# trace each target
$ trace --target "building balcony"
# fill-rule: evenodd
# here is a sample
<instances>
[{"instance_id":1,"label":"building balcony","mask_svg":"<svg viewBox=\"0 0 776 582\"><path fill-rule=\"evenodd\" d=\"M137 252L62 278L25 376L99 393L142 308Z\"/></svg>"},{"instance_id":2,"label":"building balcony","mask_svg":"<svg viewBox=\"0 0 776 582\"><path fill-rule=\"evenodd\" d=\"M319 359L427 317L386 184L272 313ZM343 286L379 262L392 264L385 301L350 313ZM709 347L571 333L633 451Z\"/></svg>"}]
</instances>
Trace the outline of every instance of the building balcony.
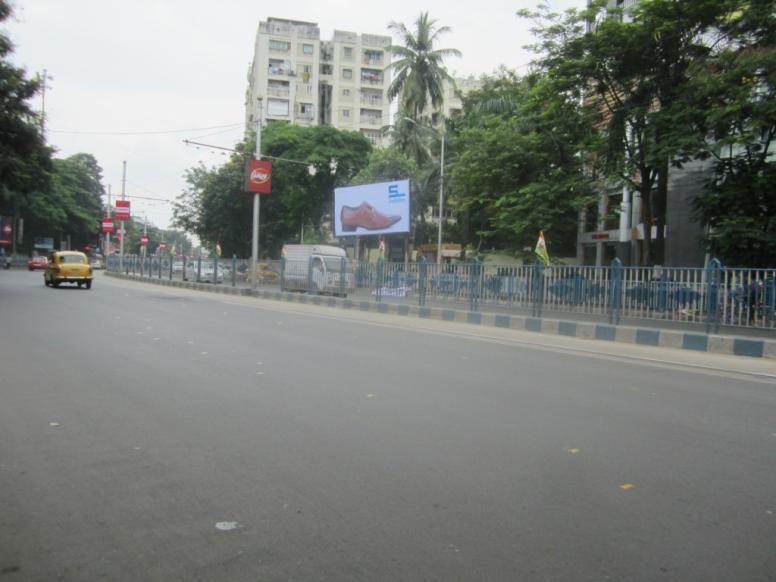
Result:
<instances>
[{"instance_id":1,"label":"building balcony","mask_svg":"<svg viewBox=\"0 0 776 582\"><path fill-rule=\"evenodd\" d=\"M271 65L268 69L268 74L275 76L296 76L296 72L290 69L283 68L279 67L272 67Z\"/></svg>"},{"instance_id":2,"label":"building balcony","mask_svg":"<svg viewBox=\"0 0 776 582\"><path fill-rule=\"evenodd\" d=\"M287 98L290 96L290 92L289 88L283 88L269 87L267 90L268 97L269 96Z\"/></svg>"},{"instance_id":3,"label":"building balcony","mask_svg":"<svg viewBox=\"0 0 776 582\"><path fill-rule=\"evenodd\" d=\"M360 124L364 125L379 126L383 125L382 116L360 116Z\"/></svg>"},{"instance_id":4,"label":"building balcony","mask_svg":"<svg viewBox=\"0 0 776 582\"><path fill-rule=\"evenodd\" d=\"M369 57L363 57L362 62L362 64L370 66L382 66L383 64L383 59L381 58Z\"/></svg>"},{"instance_id":5,"label":"building balcony","mask_svg":"<svg viewBox=\"0 0 776 582\"><path fill-rule=\"evenodd\" d=\"M384 103L382 96L372 97L361 96L360 101L361 104L378 107L382 107Z\"/></svg>"},{"instance_id":6,"label":"building balcony","mask_svg":"<svg viewBox=\"0 0 776 582\"><path fill-rule=\"evenodd\" d=\"M361 81L363 85L378 86L382 86L384 81L382 77L366 76L362 76Z\"/></svg>"}]
</instances>

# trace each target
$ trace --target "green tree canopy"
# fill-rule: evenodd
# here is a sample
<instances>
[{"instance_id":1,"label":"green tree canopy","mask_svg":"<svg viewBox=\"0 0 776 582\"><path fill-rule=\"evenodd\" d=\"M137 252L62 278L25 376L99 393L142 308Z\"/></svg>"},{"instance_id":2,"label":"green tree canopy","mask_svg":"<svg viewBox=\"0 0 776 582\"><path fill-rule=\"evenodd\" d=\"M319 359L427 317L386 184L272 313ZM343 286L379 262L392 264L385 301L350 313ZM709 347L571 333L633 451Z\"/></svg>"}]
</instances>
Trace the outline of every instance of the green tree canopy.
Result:
<instances>
[{"instance_id":1,"label":"green tree canopy","mask_svg":"<svg viewBox=\"0 0 776 582\"><path fill-rule=\"evenodd\" d=\"M330 126L304 127L286 124L269 124L262 132L262 154L273 160L272 194L262 198L260 238L260 253L265 256L276 256L284 243L298 240L302 225L321 236L329 234L325 225L331 219L333 188L349 183L367 163L372 148L368 140L357 132L342 131ZM220 242L224 256L246 256L250 255L252 218L252 197L244 191L246 160L252 156L254 143L250 141L238 145L237 150L223 166L210 169L200 166L188 170L186 176L189 186L179 199L174 211L176 225L196 234L205 244ZM311 175L308 164L316 167L315 175Z\"/></svg>"}]
</instances>

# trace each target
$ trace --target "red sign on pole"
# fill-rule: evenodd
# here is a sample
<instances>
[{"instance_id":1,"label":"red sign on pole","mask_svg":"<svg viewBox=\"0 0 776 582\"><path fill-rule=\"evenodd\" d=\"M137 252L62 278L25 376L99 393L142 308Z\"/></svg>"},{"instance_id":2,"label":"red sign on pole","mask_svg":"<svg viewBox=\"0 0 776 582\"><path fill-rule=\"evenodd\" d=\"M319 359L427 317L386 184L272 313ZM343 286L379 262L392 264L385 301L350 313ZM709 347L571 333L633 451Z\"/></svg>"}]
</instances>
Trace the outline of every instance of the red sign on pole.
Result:
<instances>
[{"instance_id":1,"label":"red sign on pole","mask_svg":"<svg viewBox=\"0 0 776 582\"><path fill-rule=\"evenodd\" d=\"M140 240L140 244L144 246L148 244L149 240L149 238L148 236L144 234L145 235L141 235Z\"/></svg>"},{"instance_id":2,"label":"red sign on pole","mask_svg":"<svg viewBox=\"0 0 776 582\"><path fill-rule=\"evenodd\" d=\"M130 219L130 201L126 200L117 200L114 214L116 219L121 220L126 220Z\"/></svg>"},{"instance_id":3,"label":"red sign on pole","mask_svg":"<svg viewBox=\"0 0 776 582\"><path fill-rule=\"evenodd\" d=\"M162 250L166 249L166 245L167 246L165 242L159 242L158 246L160 250Z\"/></svg>"},{"instance_id":4,"label":"red sign on pole","mask_svg":"<svg viewBox=\"0 0 776 582\"><path fill-rule=\"evenodd\" d=\"M271 162L258 160L248 160L247 172L246 191L261 194L271 194L271 178L272 166Z\"/></svg>"},{"instance_id":5,"label":"red sign on pole","mask_svg":"<svg viewBox=\"0 0 776 582\"><path fill-rule=\"evenodd\" d=\"M110 217L104 217L102 223L102 229L103 233L112 233L114 232L114 228L113 219Z\"/></svg>"}]
</instances>

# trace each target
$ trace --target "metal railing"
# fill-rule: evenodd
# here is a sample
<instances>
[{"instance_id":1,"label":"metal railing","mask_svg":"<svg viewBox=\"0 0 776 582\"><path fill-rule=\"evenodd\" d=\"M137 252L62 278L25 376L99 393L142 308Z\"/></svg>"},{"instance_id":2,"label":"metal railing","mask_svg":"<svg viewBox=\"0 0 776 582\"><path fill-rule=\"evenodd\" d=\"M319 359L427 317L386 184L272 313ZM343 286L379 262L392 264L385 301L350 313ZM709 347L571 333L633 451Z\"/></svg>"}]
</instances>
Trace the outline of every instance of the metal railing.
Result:
<instances>
[{"instance_id":1,"label":"metal railing","mask_svg":"<svg viewBox=\"0 0 776 582\"><path fill-rule=\"evenodd\" d=\"M518 266L489 265L478 262L443 264L426 262L404 263L379 261L375 263L336 259L298 263L281 260L261 260L256 265L256 286L261 288L359 297L373 300L457 307L475 311L489 309L522 311L538 317L545 315L578 314L618 325L623 318L703 325L708 332L716 332L723 326L776 329L776 269L741 269L724 267L714 258L705 268L625 267L617 258L608 267L545 266L541 263ZM185 257L128 257L124 259L124 272L142 277L164 278L243 287L251 287L250 259ZM118 257L110 257L106 266L108 270L118 271Z\"/></svg>"}]
</instances>

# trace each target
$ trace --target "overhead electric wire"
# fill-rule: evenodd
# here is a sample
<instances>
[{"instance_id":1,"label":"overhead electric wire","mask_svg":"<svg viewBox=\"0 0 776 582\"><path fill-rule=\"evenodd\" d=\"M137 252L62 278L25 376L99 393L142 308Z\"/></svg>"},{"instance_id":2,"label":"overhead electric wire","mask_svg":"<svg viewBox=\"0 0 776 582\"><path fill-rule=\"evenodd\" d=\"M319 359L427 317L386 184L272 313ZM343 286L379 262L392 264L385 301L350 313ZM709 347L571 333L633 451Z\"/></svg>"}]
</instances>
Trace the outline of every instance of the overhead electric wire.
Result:
<instances>
[{"instance_id":1,"label":"overhead electric wire","mask_svg":"<svg viewBox=\"0 0 776 582\"><path fill-rule=\"evenodd\" d=\"M156 135L184 133L198 131L204 131L213 129L234 128L244 125L244 122L211 126L181 129L159 130L125 131L110 131L88 130L56 130L52 129L46 130L50 133L90 135L125 135L129 136L136 135Z\"/></svg>"}]
</instances>

